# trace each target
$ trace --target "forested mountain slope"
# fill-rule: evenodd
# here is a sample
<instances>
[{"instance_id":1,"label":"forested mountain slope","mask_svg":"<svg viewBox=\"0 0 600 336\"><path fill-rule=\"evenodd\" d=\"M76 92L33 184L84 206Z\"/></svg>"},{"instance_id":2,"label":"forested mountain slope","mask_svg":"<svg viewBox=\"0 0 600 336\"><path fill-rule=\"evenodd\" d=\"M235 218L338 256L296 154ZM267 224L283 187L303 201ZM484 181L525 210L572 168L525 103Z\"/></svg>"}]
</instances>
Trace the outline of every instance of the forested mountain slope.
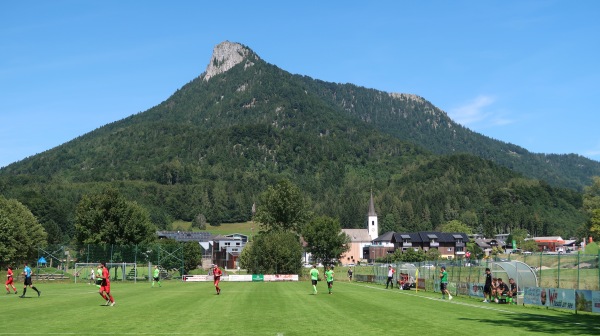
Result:
<instances>
[{"instance_id":1,"label":"forested mountain slope","mask_svg":"<svg viewBox=\"0 0 600 336\"><path fill-rule=\"evenodd\" d=\"M514 152L518 147L493 141L454 124L445 114L420 97L390 94L354 86L328 83L289 73L263 61L247 47L228 43L222 48L217 47L206 72L185 85L166 100L149 110L109 124L50 150L0 169L0 193L25 203L49 232L51 239L66 240L72 236L74 207L83 194L99 191L110 185L149 209L154 222L165 229L173 219L190 220L201 213L213 224L250 220L250 208L266 187L285 177L297 184L310 200L315 213L340 218L343 227L363 227L369 192L373 190L385 230L430 230L451 219L459 219L486 233L505 232L515 227L523 227L539 234L573 235L584 220L580 212L581 195L575 191L587 177L567 176L550 164L544 166L531 154ZM558 177L550 182L572 188L551 187L550 183L531 179L472 154L449 154L466 152L471 146L476 151L505 153L506 166L533 162L530 168L511 168L515 171L546 169L545 175ZM490 147L476 147L479 142L494 144L498 149ZM563 165L581 167L565 157ZM595 165L581 163L593 174Z\"/></svg>"}]
</instances>

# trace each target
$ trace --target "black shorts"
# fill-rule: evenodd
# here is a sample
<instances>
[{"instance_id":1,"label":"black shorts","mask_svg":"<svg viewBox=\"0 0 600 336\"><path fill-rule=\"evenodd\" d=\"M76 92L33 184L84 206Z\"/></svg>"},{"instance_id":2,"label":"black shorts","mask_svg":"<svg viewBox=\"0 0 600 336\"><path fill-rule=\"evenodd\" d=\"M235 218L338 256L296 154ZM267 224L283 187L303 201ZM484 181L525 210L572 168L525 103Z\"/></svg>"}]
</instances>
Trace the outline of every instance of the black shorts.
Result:
<instances>
[{"instance_id":1,"label":"black shorts","mask_svg":"<svg viewBox=\"0 0 600 336\"><path fill-rule=\"evenodd\" d=\"M447 290L447 283L441 283L440 286L441 291L443 291Z\"/></svg>"},{"instance_id":2,"label":"black shorts","mask_svg":"<svg viewBox=\"0 0 600 336\"><path fill-rule=\"evenodd\" d=\"M316 280L312 280L312 285L317 285L317 283L318 281Z\"/></svg>"},{"instance_id":3,"label":"black shorts","mask_svg":"<svg viewBox=\"0 0 600 336\"><path fill-rule=\"evenodd\" d=\"M333 281L327 281L328 286L332 286L333 285Z\"/></svg>"},{"instance_id":4,"label":"black shorts","mask_svg":"<svg viewBox=\"0 0 600 336\"><path fill-rule=\"evenodd\" d=\"M160 280L159 277L154 277L154 279L153 277L154 281L159 281Z\"/></svg>"},{"instance_id":5,"label":"black shorts","mask_svg":"<svg viewBox=\"0 0 600 336\"><path fill-rule=\"evenodd\" d=\"M32 278L30 277L25 277L24 281L24 285L27 286L29 285L30 287L32 284Z\"/></svg>"},{"instance_id":6,"label":"black shorts","mask_svg":"<svg viewBox=\"0 0 600 336\"><path fill-rule=\"evenodd\" d=\"M483 291L484 294L489 293L491 293L491 286L489 285L485 285Z\"/></svg>"}]
</instances>

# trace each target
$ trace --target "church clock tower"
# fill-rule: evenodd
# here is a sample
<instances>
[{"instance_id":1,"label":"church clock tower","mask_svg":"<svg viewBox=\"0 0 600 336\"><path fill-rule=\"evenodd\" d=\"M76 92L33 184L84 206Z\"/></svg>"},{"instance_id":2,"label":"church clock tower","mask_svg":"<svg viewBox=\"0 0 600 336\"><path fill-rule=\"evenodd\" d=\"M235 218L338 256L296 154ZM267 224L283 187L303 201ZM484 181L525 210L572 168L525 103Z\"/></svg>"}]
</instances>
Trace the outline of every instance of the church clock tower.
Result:
<instances>
[{"instance_id":1,"label":"church clock tower","mask_svg":"<svg viewBox=\"0 0 600 336\"><path fill-rule=\"evenodd\" d=\"M368 229L368 233L372 241L378 237L378 220L377 215L375 211L373 196L372 191L371 191L367 221Z\"/></svg>"}]
</instances>

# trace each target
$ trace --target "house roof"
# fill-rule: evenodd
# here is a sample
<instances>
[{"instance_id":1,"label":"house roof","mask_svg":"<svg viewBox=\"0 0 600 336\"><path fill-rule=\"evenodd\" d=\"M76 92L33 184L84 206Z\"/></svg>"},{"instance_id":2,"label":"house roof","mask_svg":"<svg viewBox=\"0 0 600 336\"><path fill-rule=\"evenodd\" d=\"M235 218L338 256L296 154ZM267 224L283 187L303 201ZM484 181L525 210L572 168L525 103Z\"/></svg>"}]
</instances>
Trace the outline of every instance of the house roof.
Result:
<instances>
[{"instance_id":1,"label":"house roof","mask_svg":"<svg viewBox=\"0 0 600 336\"><path fill-rule=\"evenodd\" d=\"M371 238L368 233L368 229L342 229L342 232L346 233L350 238L351 242L370 242Z\"/></svg>"},{"instance_id":2,"label":"house roof","mask_svg":"<svg viewBox=\"0 0 600 336\"><path fill-rule=\"evenodd\" d=\"M206 242L212 240L213 237L211 233L203 231L194 232L188 231L157 231L157 235L159 239L174 239L175 241L182 242L196 241L199 242Z\"/></svg>"},{"instance_id":3,"label":"house roof","mask_svg":"<svg viewBox=\"0 0 600 336\"><path fill-rule=\"evenodd\" d=\"M374 242L391 242L391 241L393 238L394 232L390 232L392 231L388 232L387 232L381 235L377 238L372 241Z\"/></svg>"},{"instance_id":4,"label":"house roof","mask_svg":"<svg viewBox=\"0 0 600 336\"><path fill-rule=\"evenodd\" d=\"M562 243L565 241L559 236L552 236L548 237L533 237L533 241L534 240L538 243L542 242L557 243Z\"/></svg>"},{"instance_id":5,"label":"house roof","mask_svg":"<svg viewBox=\"0 0 600 336\"><path fill-rule=\"evenodd\" d=\"M412 243L419 243L428 242L432 239L436 239L440 243L454 242L458 239L462 238L464 243L469 242L469 238L466 233L461 233L427 232L420 232L406 233L394 233L392 242L401 242L405 239L409 238Z\"/></svg>"}]
</instances>

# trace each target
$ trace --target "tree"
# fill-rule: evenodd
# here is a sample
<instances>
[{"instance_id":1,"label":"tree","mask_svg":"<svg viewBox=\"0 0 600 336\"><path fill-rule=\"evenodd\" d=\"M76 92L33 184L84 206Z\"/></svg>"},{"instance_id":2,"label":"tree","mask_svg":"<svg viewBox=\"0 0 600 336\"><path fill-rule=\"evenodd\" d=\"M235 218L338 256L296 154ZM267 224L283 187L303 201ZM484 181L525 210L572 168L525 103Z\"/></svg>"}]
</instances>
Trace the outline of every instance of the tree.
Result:
<instances>
[{"instance_id":1,"label":"tree","mask_svg":"<svg viewBox=\"0 0 600 336\"><path fill-rule=\"evenodd\" d=\"M323 263L323 265L329 265L340 258L343 253L349 250L350 237L342 231L339 221L327 216L321 216L316 218L307 224L302 231L302 235L307 244L306 250L310 252L315 260Z\"/></svg>"},{"instance_id":2,"label":"tree","mask_svg":"<svg viewBox=\"0 0 600 336\"><path fill-rule=\"evenodd\" d=\"M511 233L507 238L507 243L512 243L513 239L516 243L517 247L522 249L522 245L525 240L528 236L528 234L527 230L518 228L520 229L514 229Z\"/></svg>"},{"instance_id":3,"label":"tree","mask_svg":"<svg viewBox=\"0 0 600 336\"><path fill-rule=\"evenodd\" d=\"M185 242L184 245L184 263L183 267L184 267L183 273L186 274L190 271L195 269L201 264L202 260L202 250L200 246L197 242Z\"/></svg>"},{"instance_id":4,"label":"tree","mask_svg":"<svg viewBox=\"0 0 600 336\"><path fill-rule=\"evenodd\" d=\"M46 242L46 233L44 229L27 207L18 201L13 199L7 199L0 195L0 254L3 262L9 261L15 263L30 260L37 257L37 248L45 246Z\"/></svg>"},{"instance_id":5,"label":"tree","mask_svg":"<svg viewBox=\"0 0 600 336\"><path fill-rule=\"evenodd\" d=\"M452 220L440 226L439 230L442 232L451 233L459 233L472 234L472 229L465 224L458 220Z\"/></svg>"},{"instance_id":6,"label":"tree","mask_svg":"<svg viewBox=\"0 0 600 336\"><path fill-rule=\"evenodd\" d=\"M279 230L290 230L299 234L303 226L310 218L310 214L305 201L298 187L286 179L281 181L274 187L270 186L267 191L260 195L260 200L255 217L255 221L259 222L266 231Z\"/></svg>"},{"instance_id":7,"label":"tree","mask_svg":"<svg viewBox=\"0 0 600 336\"><path fill-rule=\"evenodd\" d=\"M437 248L429 248L425 253L426 260L433 261L434 261L440 258L441 254Z\"/></svg>"},{"instance_id":8,"label":"tree","mask_svg":"<svg viewBox=\"0 0 600 336\"><path fill-rule=\"evenodd\" d=\"M537 252L539 251L539 248L536 242L532 239L527 239L529 240L524 240L519 247L520 247L522 251Z\"/></svg>"},{"instance_id":9,"label":"tree","mask_svg":"<svg viewBox=\"0 0 600 336\"><path fill-rule=\"evenodd\" d=\"M204 215L200 213L194 217L194 219L192 222L192 227L195 227L201 230L206 230L206 225L207 221L205 216Z\"/></svg>"},{"instance_id":10,"label":"tree","mask_svg":"<svg viewBox=\"0 0 600 336\"><path fill-rule=\"evenodd\" d=\"M583 201L583 207L589 217L587 225L588 233L594 240L600 240L600 177L596 175L593 179L593 184L585 188L584 192Z\"/></svg>"},{"instance_id":11,"label":"tree","mask_svg":"<svg viewBox=\"0 0 600 336\"><path fill-rule=\"evenodd\" d=\"M424 252L420 247L417 251L413 250L415 249L409 248L402 254L400 260L398 261L407 262L421 262L426 260L426 257Z\"/></svg>"},{"instance_id":12,"label":"tree","mask_svg":"<svg viewBox=\"0 0 600 336\"><path fill-rule=\"evenodd\" d=\"M245 269L254 274L298 274L301 268L302 248L298 236L291 231L275 230L267 232L261 232L255 236L253 242L246 245L240 258L240 267Z\"/></svg>"},{"instance_id":13,"label":"tree","mask_svg":"<svg viewBox=\"0 0 600 336\"><path fill-rule=\"evenodd\" d=\"M152 242L155 238L156 229L150 220L149 213L135 202L128 201L114 189L108 189L99 194L89 195L84 195L77 207L76 212L75 226L77 243L81 245L88 244L107 244L128 245L146 243Z\"/></svg>"}]
</instances>

